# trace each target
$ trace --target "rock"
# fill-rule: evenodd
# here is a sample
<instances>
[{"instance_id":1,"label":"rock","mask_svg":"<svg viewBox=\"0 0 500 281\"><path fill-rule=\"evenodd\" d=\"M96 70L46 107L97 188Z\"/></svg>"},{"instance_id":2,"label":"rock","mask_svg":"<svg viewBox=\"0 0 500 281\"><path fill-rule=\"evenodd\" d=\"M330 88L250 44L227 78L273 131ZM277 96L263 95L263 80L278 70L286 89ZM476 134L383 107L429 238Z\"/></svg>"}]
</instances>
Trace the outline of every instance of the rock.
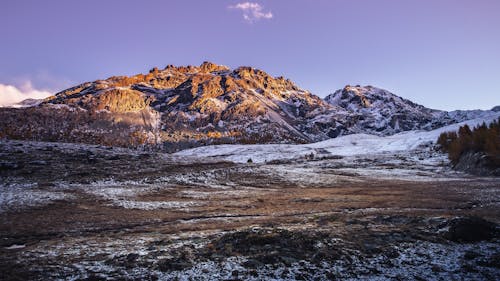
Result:
<instances>
[{"instance_id":1,"label":"rock","mask_svg":"<svg viewBox=\"0 0 500 281\"><path fill-rule=\"evenodd\" d=\"M490 240L494 238L499 236L498 226L495 223L487 221L481 218L475 217L465 217L454 219L449 222L449 228L447 232L445 232L444 237L449 240L456 242L477 242L486 240Z\"/></svg>"},{"instance_id":2,"label":"rock","mask_svg":"<svg viewBox=\"0 0 500 281\"><path fill-rule=\"evenodd\" d=\"M118 88L119 89L111 89L104 92L89 99L85 104L86 107L93 110L107 110L113 112L121 113L126 112L137 112L146 108L152 100L146 95L141 92L134 90L130 90Z\"/></svg>"},{"instance_id":3,"label":"rock","mask_svg":"<svg viewBox=\"0 0 500 281\"><path fill-rule=\"evenodd\" d=\"M139 254L133 253L131 253L126 256L126 260L130 262L137 260L138 257L139 259Z\"/></svg>"},{"instance_id":4,"label":"rock","mask_svg":"<svg viewBox=\"0 0 500 281\"><path fill-rule=\"evenodd\" d=\"M243 267L244 266L247 268L258 268L264 265L263 263L257 260L253 259L249 259L243 263Z\"/></svg>"}]
</instances>

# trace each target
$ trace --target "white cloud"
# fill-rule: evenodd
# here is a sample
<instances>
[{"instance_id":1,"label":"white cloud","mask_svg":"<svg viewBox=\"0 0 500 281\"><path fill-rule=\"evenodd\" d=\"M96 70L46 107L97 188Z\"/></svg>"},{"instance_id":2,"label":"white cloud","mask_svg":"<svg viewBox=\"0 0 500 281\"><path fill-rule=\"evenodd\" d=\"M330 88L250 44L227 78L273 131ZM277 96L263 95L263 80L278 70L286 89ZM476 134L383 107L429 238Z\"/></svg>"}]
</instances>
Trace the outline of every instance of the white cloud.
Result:
<instances>
[{"instance_id":1,"label":"white cloud","mask_svg":"<svg viewBox=\"0 0 500 281\"><path fill-rule=\"evenodd\" d=\"M244 2L229 6L230 9L234 9L242 11L244 20L250 23L252 23L261 19L272 19L273 15L270 11L266 12L263 11L263 7L259 4L254 2Z\"/></svg>"},{"instance_id":2,"label":"white cloud","mask_svg":"<svg viewBox=\"0 0 500 281\"><path fill-rule=\"evenodd\" d=\"M22 101L26 99L42 99L52 95L49 91L37 90L33 88L31 82L25 82L22 86L18 87L12 86L13 85L0 84L0 107L11 106Z\"/></svg>"}]
</instances>

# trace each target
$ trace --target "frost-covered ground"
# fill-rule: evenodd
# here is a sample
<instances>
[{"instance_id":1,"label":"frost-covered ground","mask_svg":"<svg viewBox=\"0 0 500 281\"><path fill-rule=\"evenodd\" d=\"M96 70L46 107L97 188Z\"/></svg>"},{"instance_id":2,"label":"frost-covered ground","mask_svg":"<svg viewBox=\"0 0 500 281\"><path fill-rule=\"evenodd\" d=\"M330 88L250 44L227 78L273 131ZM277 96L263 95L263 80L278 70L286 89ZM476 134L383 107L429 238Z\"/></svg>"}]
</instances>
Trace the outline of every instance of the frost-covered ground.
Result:
<instances>
[{"instance_id":1,"label":"frost-covered ground","mask_svg":"<svg viewBox=\"0 0 500 281\"><path fill-rule=\"evenodd\" d=\"M26 208L46 205L57 200L70 199L72 195L55 190L48 190L38 189L36 183L29 184L0 184L0 214L3 212L20 208Z\"/></svg>"},{"instance_id":2,"label":"frost-covered ground","mask_svg":"<svg viewBox=\"0 0 500 281\"><path fill-rule=\"evenodd\" d=\"M221 145L200 147L182 151L173 154L179 156L204 157L214 157L240 163L245 163L250 159L256 163L269 162L275 160L285 160L302 158L312 154L316 157L347 156L387 153L406 152L415 150L422 147L429 147L434 143L442 132L457 131L459 127L466 124L472 127L480 124L483 122L489 123L498 118L498 114L485 118L475 119L447 126L431 131L413 131L405 132L385 137L363 134L353 134L311 144L298 145L280 144L258 145Z\"/></svg>"},{"instance_id":3,"label":"frost-covered ground","mask_svg":"<svg viewBox=\"0 0 500 281\"><path fill-rule=\"evenodd\" d=\"M336 280L497 280L500 275L498 268L498 258L500 251L498 241L467 243L456 243L445 240L435 233L428 233L426 239L412 237L417 231L402 232L395 226L394 230L377 232L372 230L373 224L363 231L371 233L361 237L350 237L338 230L339 222L334 230L326 230L324 225L305 224L322 230L321 234L303 227L281 226L275 229L255 227L232 232L220 231L189 232L182 235L172 235L157 233L131 233L119 236L112 234L93 238L83 237L67 237L58 241L41 241L35 250L23 251L24 261L36 260L51 264L57 264L59 259L64 259L67 264L62 268L46 267L41 262L32 269L43 271L45 278L70 280L103 279L119 279L124 277L129 279L184 280ZM395 220L415 226L415 218L408 220L404 217L384 217L388 221ZM351 222L352 231L361 231L360 227L365 221ZM445 218L432 218L439 221L445 221ZM380 225L389 223L381 220Z\"/></svg>"},{"instance_id":4,"label":"frost-covered ground","mask_svg":"<svg viewBox=\"0 0 500 281\"><path fill-rule=\"evenodd\" d=\"M432 132L413 132L382 138L364 135L353 135L310 145L216 146L183 151L175 155L84 145L12 141L0 141L0 280L346 280L500 280L500 246L497 226L500 216L500 186L498 178L476 177L452 170L445 155L434 150L432 143L440 132L456 126ZM461 225L466 231L457 231L464 237L478 229L483 234L469 242L450 238L454 219L470 216L483 218L487 221Z\"/></svg>"}]
</instances>

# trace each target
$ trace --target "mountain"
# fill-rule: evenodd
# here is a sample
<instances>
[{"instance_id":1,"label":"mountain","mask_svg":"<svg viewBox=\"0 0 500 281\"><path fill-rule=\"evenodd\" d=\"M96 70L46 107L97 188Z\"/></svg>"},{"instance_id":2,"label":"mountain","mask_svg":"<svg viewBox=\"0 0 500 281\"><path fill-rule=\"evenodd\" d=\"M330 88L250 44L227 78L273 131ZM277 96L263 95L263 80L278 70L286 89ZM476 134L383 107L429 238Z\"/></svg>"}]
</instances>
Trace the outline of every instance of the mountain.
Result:
<instances>
[{"instance_id":1,"label":"mountain","mask_svg":"<svg viewBox=\"0 0 500 281\"><path fill-rule=\"evenodd\" d=\"M349 133L366 133L374 135L383 136L392 135L400 132L414 130L431 130L456 123L474 119L496 116L494 109L485 111L483 110L467 110L445 111L430 109L398 96L386 90L370 86L351 86L349 85L325 97L325 101L332 105L339 107L348 112L345 122L348 126Z\"/></svg>"},{"instance_id":2,"label":"mountain","mask_svg":"<svg viewBox=\"0 0 500 281\"><path fill-rule=\"evenodd\" d=\"M325 124L311 124L310 120L315 116L336 109L320 98L300 88L290 81L281 77L272 77L263 71L248 67L240 67L234 70L205 61L200 67L191 66L181 67L168 66L162 70L155 68L145 75L140 74L132 77L116 77L83 84L66 90L45 101L44 105L60 105L92 112L105 112L110 116L138 113L150 119L156 118L161 127L145 126L140 119L133 125L146 128L158 137L167 149L172 149L216 143L255 143L270 142L303 143L329 138L324 128L335 127L336 122Z\"/></svg>"},{"instance_id":3,"label":"mountain","mask_svg":"<svg viewBox=\"0 0 500 281\"><path fill-rule=\"evenodd\" d=\"M468 118L469 113L445 112L426 108L381 89L369 86L348 86L322 99L300 88L291 81L282 77L273 77L263 71L249 67L240 67L233 70L225 66L205 62L199 66L168 66L163 69L153 68L148 73L131 76L115 76L107 79L84 83L58 93L33 107L0 109L0 137L53 141L79 142L121 146L153 146L169 151L211 144L238 143L310 143L352 133L365 133L383 136L409 130L422 129L429 130Z\"/></svg>"},{"instance_id":4,"label":"mountain","mask_svg":"<svg viewBox=\"0 0 500 281\"><path fill-rule=\"evenodd\" d=\"M436 110L430 109L395 95L385 90L370 86L347 86L324 98L331 105L338 106L349 112L348 117L351 130L360 133L366 133L378 135L389 135L403 131L413 130L426 128L431 129L430 123L442 112Z\"/></svg>"}]
</instances>

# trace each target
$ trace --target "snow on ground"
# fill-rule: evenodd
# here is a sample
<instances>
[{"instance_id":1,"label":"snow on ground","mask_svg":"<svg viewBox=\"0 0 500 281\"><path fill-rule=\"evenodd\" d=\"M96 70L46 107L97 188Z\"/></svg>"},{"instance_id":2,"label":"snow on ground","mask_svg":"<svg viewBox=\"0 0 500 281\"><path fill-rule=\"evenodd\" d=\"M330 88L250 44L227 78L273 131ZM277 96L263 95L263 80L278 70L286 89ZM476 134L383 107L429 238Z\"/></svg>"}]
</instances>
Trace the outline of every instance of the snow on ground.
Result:
<instances>
[{"instance_id":1,"label":"snow on ground","mask_svg":"<svg viewBox=\"0 0 500 281\"><path fill-rule=\"evenodd\" d=\"M157 209L182 209L186 210L186 208L193 207L197 207L205 204L201 202L196 202L190 201L186 202L182 201L145 201L123 200L114 200L113 205L128 209L154 210Z\"/></svg>"},{"instance_id":2,"label":"snow on ground","mask_svg":"<svg viewBox=\"0 0 500 281\"><path fill-rule=\"evenodd\" d=\"M393 246L398 257L391 259L382 254L361 258L356 255L351 256L350 260L342 259L332 262L324 262L320 264L313 264L307 261L294 262L288 267L267 265L254 269L249 269L243 265L249 260L243 256L233 256L219 262L213 261L202 261L184 269L167 272L140 267L128 269L115 264L98 261L87 261L72 265L74 271L70 279L83 279L87 277L89 272L98 272L104 277L120 271L126 272L128 277L141 280L153 272L158 280L228 280L240 279L249 280L313 280L329 280L334 277L344 280L455 280L484 280L485 274L492 277L498 274L495 269L487 266L479 266L480 271L475 270L463 271L463 267L470 268L475 260L463 260L464 253L480 253L475 259L483 259L494 256L499 246L494 243L486 242L471 244L441 244L424 241L418 241L414 243L401 243ZM114 258L126 257L130 253L140 253L138 259L150 262L146 239L137 245L124 240L120 245L106 244L106 251L101 250L102 246L96 249L99 254ZM86 245L76 251L81 252L89 251ZM158 256L154 262L170 256ZM56 249L64 252L65 248ZM176 245L167 245L172 248Z\"/></svg>"},{"instance_id":3,"label":"snow on ground","mask_svg":"<svg viewBox=\"0 0 500 281\"><path fill-rule=\"evenodd\" d=\"M0 213L16 209L45 205L57 200L70 199L72 196L63 192L50 190L41 190L37 188L37 184L0 184Z\"/></svg>"},{"instance_id":4,"label":"snow on ground","mask_svg":"<svg viewBox=\"0 0 500 281\"><path fill-rule=\"evenodd\" d=\"M459 270L464 266L462 257L464 253L477 251L486 257L494 255L498 247L495 243L485 242L473 244L441 244L424 241L418 241L414 243L403 243L393 246L399 256L392 260L383 255L375 255L371 257L360 258L352 255L352 262L341 259L335 262L325 262L319 266L306 261L294 263L288 268L267 266L257 269L256 274L242 266L247 259L243 257L231 257L219 263L211 261L199 263L188 269L166 273L159 272L159 280L190 280L203 275L205 280L212 280L231 279L235 271L239 271L240 277L244 276L244 280L262 280L262 276L266 276L266 280L304 280L304 272L311 276L310 280L329 280L328 276L332 275L344 280L390 280L394 279L411 280L421 277L427 280L464 279L482 279L481 273L474 271L464 273ZM482 270L494 276L496 270L482 266Z\"/></svg>"},{"instance_id":5,"label":"snow on ground","mask_svg":"<svg viewBox=\"0 0 500 281\"><path fill-rule=\"evenodd\" d=\"M431 147L442 132L453 131L466 124L472 127L484 122L488 123L499 117L500 113L486 118L476 119L444 127L431 131L409 131L386 137L362 134L349 135L316 143L300 145L282 144L247 145L222 145L201 147L182 151L175 153L173 159L183 162L204 157L222 159L245 164L250 158L255 164L279 160L304 159L306 155L314 154L314 158L330 157L336 161L323 161L313 165L309 162L297 163L293 165L269 165L264 169L254 166L245 166L252 172L264 173L308 185L319 182L333 184L346 177L358 179L374 177L378 179L437 180L441 178L448 180L452 179L463 180L461 175L448 170L446 156L432 151ZM20 208L45 205L57 200L72 199L73 195L66 192L75 188L109 201L113 205L125 208L142 209L175 209L200 206L199 201L208 194L201 192L186 193L177 201L138 201L139 196L171 188L177 185L210 188L211 196L234 195L231 191L235 186L243 187L246 183L236 182L228 176L226 170L212 170L203 172L169 175L153 181L144 180L136 182L129 181L117 182L112 179L83 185L62 183L53 188L40 188L33 184L6 178L0 185L0 213ZM57 143L58 149L72 151L78 147L76 144L65 144ZM131 151L118 148L109 153L136 153ZM228 194L215 194L213 189L226 190ZM45 143L27 142L28 146L39 146ZM97 146L86 146L90 149L107 149ZM239 196L243 196L242 190L238 189ZM24 146L17 149L28 149Z\"/></svg>"},{"instance_id":6,"label":"snow on ground","mask_svg":"<svg viewBox=\"0 0 500 281\"><path fill-rule=\"evenodd\" d=\"M143 201L137 200L138 196L151 193L159 190L163 190L171 188L168 184L146 184L139 181L131 181L117 182L112 179L110 180L93 182L93 183L86 185L76 184L71 186L74 188L79 188L85 192L102 198L111 201L111 205L129 209L153 210L156 209L175 209L192 207L197 206L201 206L203 202L185 201Z\"/></svg>"},{"instance_id":7,"label":"snow on ground","mask_svg":"<svg viewBox=\"0 0 500 281\"><path fill-rule=\"evenodd\" d=\"M354 134L331 139L316 143L299 145L287 144L239 145L220 145L200 147L181 151L173 154L176 156L205 157L215 157L238 163L244 163L250 160L255 163L262 163L277 160L282 160L302 158L312 153L318 156L336 155L341 156L347 156L382 153L387 152L410 151L423 146L429 146L435 142L441 133L449 131L457 131L459 127L466 124L472 127L480 124L483 122L490 123L500 117L500 113L484 118L474 119L440 128L432 131L409 131L385 137L363 134Z\"/></svg>"}]
</instances>

